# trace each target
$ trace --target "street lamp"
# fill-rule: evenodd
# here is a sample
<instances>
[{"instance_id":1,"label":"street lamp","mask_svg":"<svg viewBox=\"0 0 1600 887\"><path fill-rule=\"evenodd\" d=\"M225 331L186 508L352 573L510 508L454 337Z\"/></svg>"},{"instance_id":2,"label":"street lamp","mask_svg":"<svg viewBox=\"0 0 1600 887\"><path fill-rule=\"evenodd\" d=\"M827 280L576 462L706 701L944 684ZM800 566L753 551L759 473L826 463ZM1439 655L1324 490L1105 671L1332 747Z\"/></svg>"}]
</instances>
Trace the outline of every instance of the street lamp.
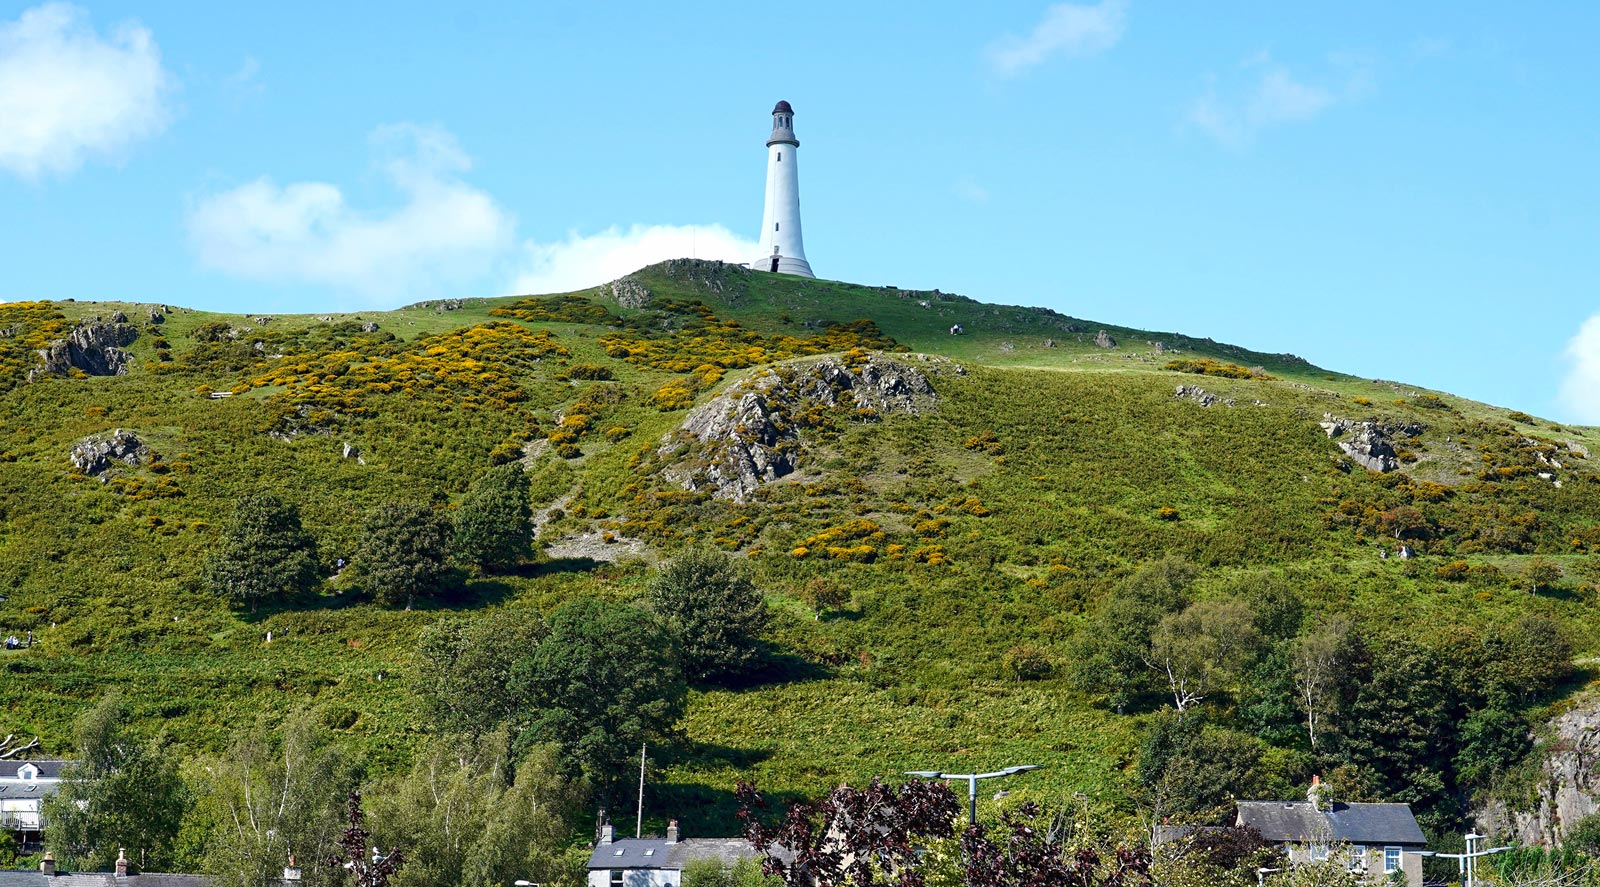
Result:
<instances>
[{"instance_id":1,"label":"street lamp","mask_svg":"<svg viewBox=\"0 0 1600 887\"><path fill-rule=\"evenodd\" d=\"M1508 846L1483 849L1479 849L1479 842L1484 841L1488 836L1472 832L1465 835L1466 852L1458 854L1436 853L1436 857L1453 858L1458 859L1458 870L1462 874L1464 887L1477 887L1477 860L1481 857L1512 849Z\"/></svg>"},{"instance_id":2,"label":"street lamp","mask_svg":"<svg viewBox=\"0 0 1600 887\"><path fill-rule=\"evenodd\" d=\"M1038 765L1009 766L999 771L985 773L963 774L948 773L937 771L906 771L905 775L914 776L927 779L967 780L969 784L969 814L971 823L976 825L977 780L1008 776L1028 771L1039 769Z\"/></svg>"}]
</instances>

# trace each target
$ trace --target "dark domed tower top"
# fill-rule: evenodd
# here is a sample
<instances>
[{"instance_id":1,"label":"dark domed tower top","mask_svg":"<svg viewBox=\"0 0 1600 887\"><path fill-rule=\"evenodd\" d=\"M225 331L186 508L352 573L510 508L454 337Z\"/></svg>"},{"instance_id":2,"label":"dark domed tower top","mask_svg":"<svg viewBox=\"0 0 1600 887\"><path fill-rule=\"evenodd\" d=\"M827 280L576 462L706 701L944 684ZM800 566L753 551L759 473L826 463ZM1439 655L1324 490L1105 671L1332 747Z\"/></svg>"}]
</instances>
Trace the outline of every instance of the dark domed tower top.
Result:
<instances>
[{"instance_id":1,"label":"dark domed tower top","mask_svg":"<svg viewBox=\"0 0 1600 887\"><path fill-rule=\"evenodd\" d=\"M787 144L798 147L799 143L793 132L793 116L794 112L791 105L786 101L780 100L773 109L773 129L766 144L770 147L775 144Z\"/></svg>"}]
</instances>

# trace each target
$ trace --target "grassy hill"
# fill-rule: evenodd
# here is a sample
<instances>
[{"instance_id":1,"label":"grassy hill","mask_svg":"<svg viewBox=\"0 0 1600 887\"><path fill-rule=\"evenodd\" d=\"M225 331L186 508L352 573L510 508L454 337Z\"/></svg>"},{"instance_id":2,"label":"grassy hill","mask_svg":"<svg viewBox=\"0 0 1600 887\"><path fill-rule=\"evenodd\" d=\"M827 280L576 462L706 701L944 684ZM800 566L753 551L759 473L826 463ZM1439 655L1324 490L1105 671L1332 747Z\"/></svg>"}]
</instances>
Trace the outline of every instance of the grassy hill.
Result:
<instances>
[{"instance_id":1,"label":"grassy hill","mask_svg":"<svg viewBox=\"0 0 1600 887\"><path fill-rule=\"evenodd\" d=\"M1069 683L1074 638L1116 581L1169 554L1199 565L1198 594L1221 593L1260 573L1288 578L1313 610L1351 613L1375 630L1399 624L1488 628L1534 612L1556 620L1582 656L1600 645L1590 612L1600 573L1600 484L1588 458L1600 434L1410 386L1325 371L1297 358L954 296L758 274L714 263L682 261L649 267L617 284L564 297L438 300L380 313L262 317L193 311L109 302L0 304L0 506L0 634L35 632L33 649L0 652L0 732L39 733L50 751L66 752L73 715L107 688L118 688L144 723L196 748L216 749L256 715L313 704L383 771L403 766L426 727L409 684L417 634L444 612L505 608L546 612L576 594L636 600L655 561L692 542L746 552L778 618L771 636L775 664L748 688L696 690L677 746L655 752L651 815L683 814L691 834L726 828L733 780L745 773L786 794L903 770L1040 763L1022 793L1055 799L1076 791L1123 810L1147 713L1116 714ZM339 576L312 600L255 613L237 611L202 587L198 566L237 497L268 488L298 503L328 562L354 552L363 509L398 498L450 505L487 466L522 459L546 514L540 542L589 556L548 557L518 574L470 580L454 598L409 612L377 607ZM674 454L661 443L694 405L774 367L879 350L950 357L964 370L933 377L937 408L917 415L818 414L804 427L799 468L743 504L684 489L671 478ZM139 329L127 375L27 378L39 348L80 321L121 311ZM1400 469L1382 474L1353 466L1319 424L1333 417L1410 430L1396 437ZM114 429L133 430L153 451L144 464L88 477L67 460L74 441ZM817 620L798 595L818 577L846 584L853 598L845 611ZM1016 647L1039 650L1056 668L1040 680L1017 681L1004 662ZM1517 581L1530 557L1559 564L1566 578L1537 595ZM1228 402L1205 407L1173 392L1194 385ZM1418 558L1380 557L1402 533Z\"/></svg>"}]
</instances>

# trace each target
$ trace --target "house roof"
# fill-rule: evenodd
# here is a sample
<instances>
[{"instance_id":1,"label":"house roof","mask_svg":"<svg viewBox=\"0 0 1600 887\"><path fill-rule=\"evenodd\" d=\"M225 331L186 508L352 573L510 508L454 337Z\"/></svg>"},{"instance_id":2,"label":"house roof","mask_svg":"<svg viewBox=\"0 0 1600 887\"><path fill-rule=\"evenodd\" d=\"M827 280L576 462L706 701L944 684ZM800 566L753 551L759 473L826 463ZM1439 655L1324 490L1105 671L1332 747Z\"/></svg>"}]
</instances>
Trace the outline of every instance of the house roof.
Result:
<instances>
[{"instance_id":1,"label":"house roof","mask_svg":"<svg viewBox=\"0 0 1600 887\"><path fill-rule=\"evenodd\" d=\"M0 871L0 887L210 887L211 881L202 875L185 874L146 873L118 879L113 873L74 873L46 876L37 871Z\"/></svg>"},{"instance_id":2,"label":"house roof","mask_svg":"<svg viewBox=\"0 0 1600 887\"><path fill-rule=\"evenodd\" d=\"M688 863L701 860L712 860L729 866L742 859L757 859L761 854L744 838L688 838L672 844L661 838L641 838L636 839L617 839L608 844L604 843L596 845L588 865L590 870L623 869L657 869L680 870Z\"/></svg>"},{"instance_id":3,"label":"house roof","mask_svg":"<svg viewBox=\"0 0 1600 887\"><path fill-rule=\"evenodd\" d=\"M59 759L33 759L11 760L0 760L0 780L13 780L20 779L19 772L23 765L31 764L38 769L38 779L56 779L60 778L63 767L73 762Z\"/></svg>"},{"instance_id":4,"label":"house roof","mask_svg":"<svg viewBox=\"0 0 1600 887\"><path fill-rule=\"evenodd\" d=\"M22 782L0 782L0 799L9 800L42 798L52 794L58 790L60 784L53 781L41 781L36 783Z\"/></svg>"},{"instance_id":5,"label":"house roof","mask_svg":"<svg viewBox=\"0 0 1600 887\"><path fill-rule=\"evenodd\" d=\"M1330 810L1319 810L1309 802L1244 801L1238 803L1238 824L1254 827L1266 840L1275 842L1340 841L1358 844L1424 845L1426 840L1408 805L1403 803L1335 803Z\"/></svg>"}]
</instances>

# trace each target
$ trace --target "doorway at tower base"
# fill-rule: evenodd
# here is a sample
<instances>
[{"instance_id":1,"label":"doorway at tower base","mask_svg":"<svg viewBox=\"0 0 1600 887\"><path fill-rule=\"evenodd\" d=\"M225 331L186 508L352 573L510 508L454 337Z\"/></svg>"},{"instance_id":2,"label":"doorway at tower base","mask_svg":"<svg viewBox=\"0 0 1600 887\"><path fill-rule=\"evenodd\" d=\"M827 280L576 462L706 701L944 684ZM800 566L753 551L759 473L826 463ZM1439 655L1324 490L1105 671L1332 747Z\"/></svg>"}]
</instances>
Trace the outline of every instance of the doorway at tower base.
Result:
<instances>
[{"instance_id":1,"label":"doorway at tower base","mask_svg":"<svg viewBox=\"0 0 1600 887\"><path fill-rule=\"evenodd\" d=\"M776 269L773 265L773 257L767 257L751 262L748 266L753 270L765 272L774 272L816 279L806 259L783 256L778 256Z\"/></svg>"}]
</instances>

